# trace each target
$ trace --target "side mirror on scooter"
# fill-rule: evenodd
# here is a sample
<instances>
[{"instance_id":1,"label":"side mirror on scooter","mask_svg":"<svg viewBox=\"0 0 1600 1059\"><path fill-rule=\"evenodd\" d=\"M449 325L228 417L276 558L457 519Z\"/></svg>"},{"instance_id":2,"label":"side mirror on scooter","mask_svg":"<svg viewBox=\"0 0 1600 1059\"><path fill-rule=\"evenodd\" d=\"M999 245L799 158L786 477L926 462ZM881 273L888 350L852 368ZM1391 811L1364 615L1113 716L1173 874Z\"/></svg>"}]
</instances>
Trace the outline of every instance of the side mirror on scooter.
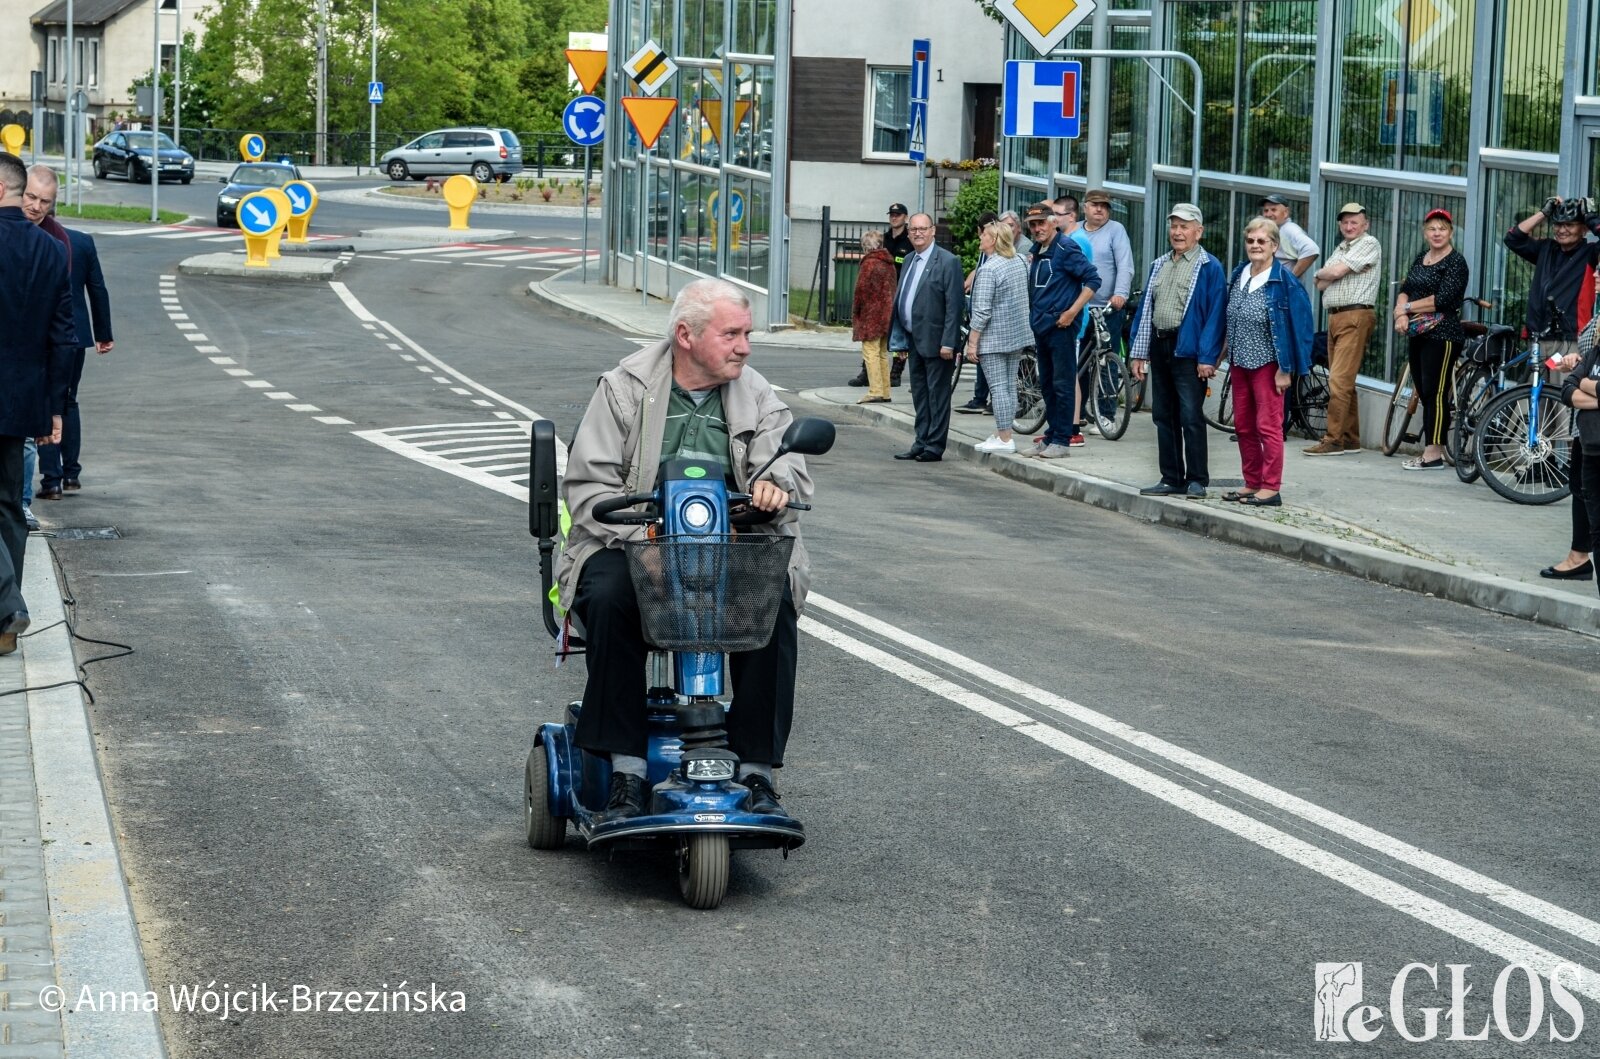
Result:
<instances>
[{"instance_id":1,"label":"side mirror on scooter","mask_svg":"<svg viewBox=\"0 0 1600 1059\"><path fill-rule=\"evenodd\" d=\"M559 531L558 481L556 456L557 440L554 424L548 420L536 420L531 424L529 498L529 530L531 535L540 539L554 538Z\"/></svg>"},{"instance_id":2,"label":"side mirror on scooter","mask_svg":"<svg viewBox=\"0 0 1600 1059\"><path fill-rule=\"evenodd\" d=\"M751 477L751 481L758 481L778 458L790 453L806 455L822 455L830 450L835 440L836 432L834 424L828 420L816 416L794 420L784 434L776 453Z\"/></svg>"}]
</instances>

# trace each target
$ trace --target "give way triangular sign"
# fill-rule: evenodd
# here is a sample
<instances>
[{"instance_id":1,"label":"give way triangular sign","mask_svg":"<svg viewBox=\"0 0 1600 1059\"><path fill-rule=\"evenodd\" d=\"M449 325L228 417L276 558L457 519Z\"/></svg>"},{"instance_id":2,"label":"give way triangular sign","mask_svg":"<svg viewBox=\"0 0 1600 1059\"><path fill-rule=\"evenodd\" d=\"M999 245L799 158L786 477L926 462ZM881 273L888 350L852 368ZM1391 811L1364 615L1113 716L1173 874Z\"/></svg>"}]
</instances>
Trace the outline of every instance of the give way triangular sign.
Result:
<instances>
[{"instance_id":1,"label":"give way triangular sign","mask_svg":"<svg viewBox=\"0 0 1600 1059\"><path fill-rule=\"evenodd\" d=\"M672 117L677 107L676 98L623 97L621 103L642 144L647 150L653 147L666 124Z\"/></svg>"}]
</instances>

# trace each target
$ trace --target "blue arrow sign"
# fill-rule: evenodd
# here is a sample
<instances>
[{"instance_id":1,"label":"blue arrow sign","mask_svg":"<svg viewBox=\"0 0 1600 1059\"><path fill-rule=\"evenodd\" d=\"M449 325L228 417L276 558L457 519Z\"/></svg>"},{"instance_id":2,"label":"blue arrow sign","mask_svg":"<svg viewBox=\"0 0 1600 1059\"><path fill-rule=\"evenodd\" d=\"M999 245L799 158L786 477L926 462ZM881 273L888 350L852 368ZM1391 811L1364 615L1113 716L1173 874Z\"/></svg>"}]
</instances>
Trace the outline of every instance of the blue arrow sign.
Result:
<instances>
[{"instance_id":1,"label":"blue arrow sign","mask_svg":"<svg viewBox=\"0 0 1600 1059\"><path fill-rule=\"evenodd\" d=\"M571 101L564 110L562 122L563 129L570 140L579 146L590 147L598 145L603 142L605 134L605 102L594 95L580 95Z\"/></svg>"},{"instance_id":2,"label":"blue arrow sign","mask_svg":"<svg viewBox=\"0 0 1600 1059\"><path fill-rule=\"evenodd\" d=\"M246 232L256 235L266 235L275 229L279 223L278 209L271 199L260 193L254 193L241 201L238 213L239 222Z\"/></svg>"},{"instance_id":3,"label":"blue arrow sign","mask_svg":"<svg viewBox=\"0 0 1600 1059\"><path fill-rule=\"evenodd\" d=\"M373 81L368 83L368 100L369 104L382 104L384 97L384 84L380 81Z\"/></svg>"},{"instance_id":4,"label":"blue arrow sign","mask_svg":"<svg viewBox=\"0 0 1600 1059\"><path fill-rule=\"evenodd\" d=\"M264 138L253 134L247 141L247 148L249 155L258 158L264 154L265 150Z\"/></svg>"},{"instance_id":5,"label":"blue arrow sign","mask_svg":"<svg viewBox=\"0 0 1600 1059\"><path fill-rule=\"evenodd\" d=\"M313 194L311 188L302 181L291 181L281 189L289 200L291 208L291 214L297 217L309 212L313 201Z\"/></svg>"},{"instance_id":6,"label":"blue arrow sign","mask_svg":"<svg viewBox=\"0 0 1600 1059\"><path fill-rule=\"evenodd\" d=\"M745 209L745 198L741 192L735 190L730 193L731 210L730 223L738 225L742 223ZM713 191L709 198L710 210L714 221L720 219L720 198L717 192Z\"/></svg>"},{"instance_id":7,"label":"blue arrow sign","mask_svg":"<svg viewBox=\"0 0 1600 1059\"><path fill-rule=\"evenodd\" d=\"M931 41L927 39L914 39L912 47L912 54L909 98L913 101L928 101L929 69L931 49Z\"/></svg>"}]
</instances>

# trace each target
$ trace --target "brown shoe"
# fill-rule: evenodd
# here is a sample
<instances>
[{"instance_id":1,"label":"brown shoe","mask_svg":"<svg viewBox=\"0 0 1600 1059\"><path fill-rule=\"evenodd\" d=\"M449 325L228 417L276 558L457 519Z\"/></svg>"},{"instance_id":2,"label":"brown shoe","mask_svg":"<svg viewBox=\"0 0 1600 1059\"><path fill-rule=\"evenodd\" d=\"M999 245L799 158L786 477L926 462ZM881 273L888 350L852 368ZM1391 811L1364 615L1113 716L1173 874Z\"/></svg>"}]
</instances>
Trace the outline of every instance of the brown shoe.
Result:
<instances>
[{"instance_id":1,"label":"brown shoe","mask_svg":"<svg viewBox=\"0 0 1600 1059\"><path fill-rule=\"evenodd\" d=\"M66 479L63 484L64 491L80 491L82 487L80 481L73 479Z\"/></svg>"},{"instance_id":2,"label":"brown shoe","mask_svg":"<svg viewBox=\"0 0 1600 1059\"><path fill-rule=\"evenodd\" d=\"M1356 450L1348 450L1342 445L1338 443L1324 440L1315 445L1303 449L1302 454L1309 456L1322 456L1341 455L1348 451L1358 451Z\"/></svg>"},{"instance_id":3,"label":"brown shoe","mask_svg":"<svg viewBox=\"0 0 1600 1059\"><path fill-rule=\"evenodd\" d=\"M34 499L39 500L47 500L58 501L63 499L63 491L59 488L46 490L42 489L36 493Z\"/></svg>"}]
</instances>

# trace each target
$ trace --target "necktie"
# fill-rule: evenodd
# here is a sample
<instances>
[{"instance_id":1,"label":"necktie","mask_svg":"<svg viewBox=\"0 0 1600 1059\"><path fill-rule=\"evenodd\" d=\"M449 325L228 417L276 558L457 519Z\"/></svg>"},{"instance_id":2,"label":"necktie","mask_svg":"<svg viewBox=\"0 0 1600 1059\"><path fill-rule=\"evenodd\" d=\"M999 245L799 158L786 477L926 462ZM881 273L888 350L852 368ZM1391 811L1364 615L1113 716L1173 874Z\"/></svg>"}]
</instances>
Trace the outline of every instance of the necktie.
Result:
<instances>
[{"instance_id":1,"label":"necktie","mask_svg":"<svg viewBox=\"0 0 1600 1059\"><path fill-rule=\"evenodd\" d=\"M908 330L912 327L911 308L922 258L922 254L915 254L911 260L903 290L901 302L901 321Z\"/></svg>"}]
</instances>

